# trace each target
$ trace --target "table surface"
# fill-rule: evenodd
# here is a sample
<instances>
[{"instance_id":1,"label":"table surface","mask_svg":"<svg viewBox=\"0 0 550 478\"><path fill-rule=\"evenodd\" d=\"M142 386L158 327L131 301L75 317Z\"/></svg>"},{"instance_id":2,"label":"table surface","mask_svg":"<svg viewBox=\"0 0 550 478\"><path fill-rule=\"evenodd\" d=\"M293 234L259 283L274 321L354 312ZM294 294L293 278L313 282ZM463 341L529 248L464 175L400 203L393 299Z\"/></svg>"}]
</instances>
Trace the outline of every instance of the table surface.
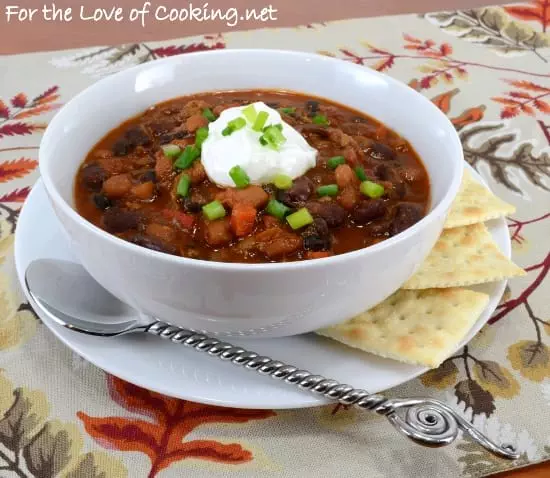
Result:
<instances>
[{"instance_id":1,"label":"table surface","mask_svg":"<svg viewBox=\"0 0 550 478\"><path fill-rule=\"evenodd\" d=\"M63 24L42 22L22 23L13 22L7 23L2 15L0 19L0 54L11 54L35 51L56 50L102 44L113 44L139 40L146 41L167 39L177 37L226 31L228 27L222 22L171 24L156 22L143 29L140 25L127 23L103 23L100 28L91 22L75 21ZM278 20L270 24L244 22L237 25L239 30L269 26L289 26L349 18L396 14L400 13L433 11L457 8L464 9L490 3L482 0L419 0L413 3L406 0L387 0L383 3L370 0L340 0L336 2L319 2L315 0L300 0L300 10L296 11L296 0L279 0L273 4L278 10ZM541 478L550 476L550 462L496 475L500 478ZM233 0L231 6L239 8L259 6L259 1ZM21 0L18 5L35 8L43 3L31 0ZM134 0L118 0L117 5L127 8L141 3ZM98 0L94 3L96 7L110 7L113 3L109 0ZM208 3L213 7L227 7L225 0L212 0ZM59 0L55 4L64 8L75 4L71 0ZM166 0L163 5L172 6L180 5L180 0Z\"/></svg>"}]
</instances>

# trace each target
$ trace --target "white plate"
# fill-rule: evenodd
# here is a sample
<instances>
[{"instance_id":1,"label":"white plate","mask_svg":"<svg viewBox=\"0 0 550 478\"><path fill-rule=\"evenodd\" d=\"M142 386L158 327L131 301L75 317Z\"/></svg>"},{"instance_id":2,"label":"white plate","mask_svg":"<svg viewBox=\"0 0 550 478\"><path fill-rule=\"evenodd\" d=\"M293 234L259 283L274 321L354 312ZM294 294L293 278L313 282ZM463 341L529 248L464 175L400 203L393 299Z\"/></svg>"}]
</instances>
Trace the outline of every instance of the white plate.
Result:
<instances>
[{"instance_id":1,"label":"white plate","mask_svg":"<svg viewBox=\"0 0 550 478\"><path fill-rule=\"evenodd\" d=\"M324 400L289 386L175 344L150 336L126 336L114 338L100 338L83 335L58 326L39 313L43 321L58 338L76 353L107 372L142 387L171 396L215 405L246 408L300 408L326 404ZM273 339L231 340L235 344L324 376L373 392L378 392L403 383L423 373L427 368L404 364L361 352L313 334ZM38 180L27 200L19 217L15 241L15 257L18 276L26 295L30 301L23 279L25 269L31 261L41 258L56 258L76 261L70 250L70 245L51 207L42 183ZM504 291L506 281L500 281L475 288L491 295L489 304L462 344L467 343L487 321L496 307ZM510 256L511 248L506 222L502 219L486 223L493 237L505 255Z\"/></svg>"}]
</instances>

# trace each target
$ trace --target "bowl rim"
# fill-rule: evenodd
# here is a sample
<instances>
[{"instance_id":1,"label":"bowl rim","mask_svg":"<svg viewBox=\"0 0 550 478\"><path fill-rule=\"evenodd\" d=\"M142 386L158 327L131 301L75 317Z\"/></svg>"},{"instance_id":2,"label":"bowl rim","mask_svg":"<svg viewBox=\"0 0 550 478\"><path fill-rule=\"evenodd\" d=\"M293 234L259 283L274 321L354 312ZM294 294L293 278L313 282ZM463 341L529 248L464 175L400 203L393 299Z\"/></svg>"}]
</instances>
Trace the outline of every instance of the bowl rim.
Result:
<instances>
[{"instance_id":1,"label":"bowl rim","mask_svg":"<svg viewBox=\"0 0 550 478\"><path fill-rule=\"evenodd\" d=\"M459 157L455 164L450 186L439 203L419 221L404 231L379 243L356 250L324 258L285 262L261 263L236 263L204 260L172 255L152 250L133 244L107 232L82 217L62 196L47 173L45 163L52 162L44 155L42 146L39 150L39 164L40 174L51 201L70 218L100 240L106 240L115 247L124 248L153 260L159 260L166 263L182 264L182 266L235 271L279 271L299 269L313 269L356 259L360 256L374 254L406 240L423 228L449 207L458 192L462 180L464 156L460 139L450 120L427 98L400 81L380 72L336 58L315 53L280 49L269 49L238 48L234 49L222 49L188 53L156 60L128 68L98 80L71 98L59 111L49 123L41 141L48 140L54 129L58 129L62 123L64 115L71 105L94 93L99 89L124 77L133 78L141 71L179 61L182 56L189 62L195 57L233 55L237 57L250 54L295 56L307 61L318 61L332 63L337 67L360 71L364 74L371 75L387 83L393 88L410 89L410 94L416 94L420 103L438 115L442 124L450 132Z\"/></svg>"}]
</instances>

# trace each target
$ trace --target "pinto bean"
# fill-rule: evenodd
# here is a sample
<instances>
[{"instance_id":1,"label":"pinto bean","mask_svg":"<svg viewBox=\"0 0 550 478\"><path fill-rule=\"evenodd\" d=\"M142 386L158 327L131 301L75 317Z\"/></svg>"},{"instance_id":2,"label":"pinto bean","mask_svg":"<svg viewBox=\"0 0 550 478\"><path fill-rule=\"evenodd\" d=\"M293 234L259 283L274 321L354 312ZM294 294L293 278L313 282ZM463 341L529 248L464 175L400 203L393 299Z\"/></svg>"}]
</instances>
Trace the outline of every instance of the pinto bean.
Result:
<instances>
[{"instance_id":1,"label":"pinto bean","mask_svg":"<svg viewBox=\"0 0 550 478\"><path fill-rule=\"evenodd\" d=\"M360 183L355 173L351 167L347 164L340 164L335 170L335 176L338 187L342 189L349 185L353 185Z\"/></svg>"},{"instance_id":2,"label":"pinto bean","mask_svg":"<svg viewBox=\"0 0 550 478\"><path fill-rule=\"evenodd\" d=\"M343 188L343 189L337 197L338 203L345 209L349 211L356 205L360 198L360 194L356 186L350 185Z\"/></svg>"},{"instance_id":3,"label":"pinto bean","mask_svg":"<svg viewBox=\"0 0 550 478\"><path fill-rule=\"evenodd\" d=\"M258 209L266 205L269 199L268 194L264 191L262 187L255 185L251 185L243 189L228 188L222 192L221 192L216 195L216 199L229 207L233 207L237 203L247 203Z\"/></svg>"},{"instance_id":4,"label":"pinto bean","mask_svg":"<svg viewBox=\"0 0 550 478\"><path fill-rule=\"evenodd\" d=\"M187 130L191 132L195 132L199 128L207 126L209 122L208 121L202 114L195 114L191 116L186 120L186 125Z\"/></svg>"},{"instance_id":5,"label":"pinto bean","mask_svg":"<svg viewBox=\"0 0 550 478\"><path fill-rule=\"evenodd\" d=\"M156 157L155 172L157 179L161 181L165 181L169 179L172 173L172 160L164 155L163 151L158 151L155 156Z\"/></svg>"},{"instance_id":6,"label":"pinto bean","mask_svg":"<svg viewBox=\"0 0 550 478\"><path fill-rule=\"evenodd\" d=\"M204 236L207 243L212 246L222 246L232 241L233 237L231 229L229 217L205 223L204 232Z\"/></svg>"},{"instance_id":7,"label":"pinto bean","mask_svg":"<svg viewBox=\"0 0 550 478\"><path fill-rule=\"evenodd\" d=\"M132 187L132 183L129 174L121 174L119 175L112 176L106 180L103 184L103 191L105 195L112 199L115 198L120 198L124 196L129 192Z\"/></svg>"},{"instance_id":8,"label":"pinto bean","mask_svg":"<svg viewBox=\"0 0 550 478\"><path fill-rule=\"evenodd\" d=\"M302 241L301 237L293 233L284 230L278 227L274 227L257 234L255 237L258 249L271 259L278 259L297 251L302 245Z\"/></svg>"}]
</instances>

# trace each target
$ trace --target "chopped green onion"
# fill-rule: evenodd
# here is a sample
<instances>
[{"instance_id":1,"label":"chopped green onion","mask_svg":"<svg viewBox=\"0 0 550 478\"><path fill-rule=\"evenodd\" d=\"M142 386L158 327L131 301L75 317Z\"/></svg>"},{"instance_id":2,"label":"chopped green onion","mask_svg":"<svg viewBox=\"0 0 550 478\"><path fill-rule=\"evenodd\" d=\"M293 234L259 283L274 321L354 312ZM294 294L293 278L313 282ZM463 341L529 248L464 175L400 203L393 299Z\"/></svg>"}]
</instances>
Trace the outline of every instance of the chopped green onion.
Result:
<instances>
[{"instance_id":1,"label":"chopped green onion","mask_svg":"<svg viewBox=\"0 0 550 478\"><path fill-rule=\"evenodd\" d=\"M335 156L330 158L327 162L327 166L331 169L336 169L336 167L340 165L345 164L345 158L342 156Z\"/></svg>"},{"instance_id":2,"label":"chopped green onion","mask_svg":"<svg viewBox=\"0 0 550 478\"><path fill-rule=\"evenodd\" d=\"M253 104L251 104L242 110L243 114L248 121L250 123L254 124L255 121L257 116L257 113Z\"/></svg>"},{"instance_id":3,"label":"chopped green onion","mask_svg":"<svg viewBox=\"0 0 550 478\"><path fill-rule=\"evenodd\" d=\"M362 181L366 181L367 179L367 177L364 168L360 166L357 166L355 169L356 176Z\"/></svg>"},{"instance_id":4,"label":"chopped green onion","mask_svg":"<svg viewBox=\"0 0 550 478\"><path fill-rule=\"evenodd\" d=\"M181 169L186 169L191 166L194 160L200 156L200 150L196 146L192 145L193 146L187 146L183 152L174 163L174 167Z\"/></svg>"},{"instance_id":5,"label":"chopped green onion","mask_svg":"<svg viewBox=\"0 0 550 478\"><path fill-rule=\"evenodd\" d=\"M268 143L266 139L262 136L259 138L259 142L264 146L268 145Z\"/></svg>"},{"instance_id":6,"label":"chopped green onion","mask_svg":"<svg viewBox=\"0 0 550 478\"><path fill-rule=\"evenodd\" d=\"M233 180L237 188L244 188L250 184L250 180L249 177L243 168L237 165L229 169L229 175Z\"/></svg>"},{"instance_id":7,"label":"chopped green onion","mask_svg":"<svg viewBox=\"0 0 550 478\"><path fill-rule=\"evenodd\" d=\"M212 122L216 120L216 117L212 110L210 108L206 108L202 111L202 115L210 122Z\"/></svg>"},{"instance_id":8,"label":"chopped green onion","mask_svg":"<svg viewBox=\"0 0 550 478\"><path fill-rule=\"evenodd\" d=\"M197 129L195 139L195 146L200 149L201 148L203 143L207 138L209 134L209 131L207 127L201 127Z\"/></svg>"},{"instance_id":9,"label":"chopped green onion","mask_svg":"<svg viewBox=\"0 0 550 478\"><path fill-rule=\"evenodd\" d=\"M225 216L226 212L222 204L219 201L215 200L207 204L202 207L202 211L208 220L214 220L219 219Z\"/></svg>"},{"instance_id":10,"label":"chopped green onion","mask_svg":"<svg viewBox=\"0 0 550 478\"><path fill-rule=\"evenodd\" d=\"M374 182L366 180L361 183L360 188L361 193L371 198L378 198L383 195L385 190L383 186Z\"/></svg>"},{"instance_id":11,"label":"chopped green onion","mask_svg":"<svg viewBox=\"0 0 550 478\"><path fill-rule=\"evenodd\" d=\"M338 185L336 184L332 184L328 185L324 185L317 188L317 192L319 196L336 196L338 193Z\"/></svg>"},{"instance_id":12,"label":"chopped green onion","mask_svg":"<svg viewBox=\"0 0 550 478\"><path fill-rule=\"evenodd\" d=\"M186 197L188 194L191 182L190 178L187 174L183 174L178 182L176 191L178 196Z\"/></svg>"},{"instance_id":13,"label":"chopped green onion","mask_svg":"<svg viewBox=\"0 0 550 478\"><path fill-rule=\"evenodd\" d=\"M266 209L265 208L266 213L279 219L283 220L290 210L286 205L276 200L273 199L268 202Z\"/></svg>"},{"instance_id":14,"label":"chopped green onion","mask_svg":"<svg viewBox=\"0 0 550 478\"><path fill-rule=\"evenodd\" d=\"M265 145L269 146L273 149L278 150L279 148L286 140L285 136L281 133L281 129L276 126L278 125L272 125L265 129L265 131L260 139L260 140L261 144L265 144L261 140L264 139L266 143Z\"/></svg>"},{"instance_id":15,"label":"chopped green onion","mask_svg":"<svg viewBox=\"0 0 550 478\"><path fill-rule=\"evenodd\" d=\"M253 130L257 132L262 132L262 131L269 116L267 112L265 111L260 111L257 115L256 119L252 127Z\"/></svg>"},{"instance_id":16,"label":"chopped green onion","mask_svg":"<svg viewBox=\"0 0 550 478\"><path fill-rule=\"evenodd\" d=\"M313 223L314 219L306 208L302 208L294 213L287 216L286 219L291 228L295 230L303 227L312 223Z\"/></svg>"},{"instance_id":17,"label":"chopped green onion","mask_svg":"<svg viewBox=\"0 0 550 478\"><path fill-rule=\"evenodd\" d=\"M296 112L296 108L294 107L283 107L285 108L280 108L280 111L285 114L290 115L294 114Z\"/></svg>"},{"instance_id":18,"label":"chopped green onion","mask_svg":"<svg viewBox=\"0 0 550 478\"><path fill-rule=\"evenodd\" d=\"M287 175L283 174L278 174L274 177L273 181L273 183L278 189L282 189L284 190L288 189L292 186L293 182L291 177Z\"/></svg>"},{"instance_id":19,"label":"chopped green onion","mask_svg":"<svg viewBox=\"0 0 550 478\"><path fill-rule=\"evenodd\" d=\"M181 149L179 146L172 144L162 145L161 147L165 156L170 157L174 157L178 155L181 151Z\"/></svg>"},{"instance_id":20,"label":"chopped green onion","mask_svg":"<svg viewBox=\"0 0 550 478\"><path fill-rule=\"evenodd\" d=\"M329 125L329 121L326 116L318 114L312 118L313 123L320 125L327 126Z\"/></svg>"},{"instance_id":21,"label":"chopped green onion","mask_svg":"<svg viewBox=\"0 0 550 478\"><path fill-rule=\"evenodd\" d=\"M228 122L227 127L222 130L222 134L223 136L227 136L238 130L243 129L246 125L246 121L243 117L238 117Z\"/></svg>"}]
</instances>

